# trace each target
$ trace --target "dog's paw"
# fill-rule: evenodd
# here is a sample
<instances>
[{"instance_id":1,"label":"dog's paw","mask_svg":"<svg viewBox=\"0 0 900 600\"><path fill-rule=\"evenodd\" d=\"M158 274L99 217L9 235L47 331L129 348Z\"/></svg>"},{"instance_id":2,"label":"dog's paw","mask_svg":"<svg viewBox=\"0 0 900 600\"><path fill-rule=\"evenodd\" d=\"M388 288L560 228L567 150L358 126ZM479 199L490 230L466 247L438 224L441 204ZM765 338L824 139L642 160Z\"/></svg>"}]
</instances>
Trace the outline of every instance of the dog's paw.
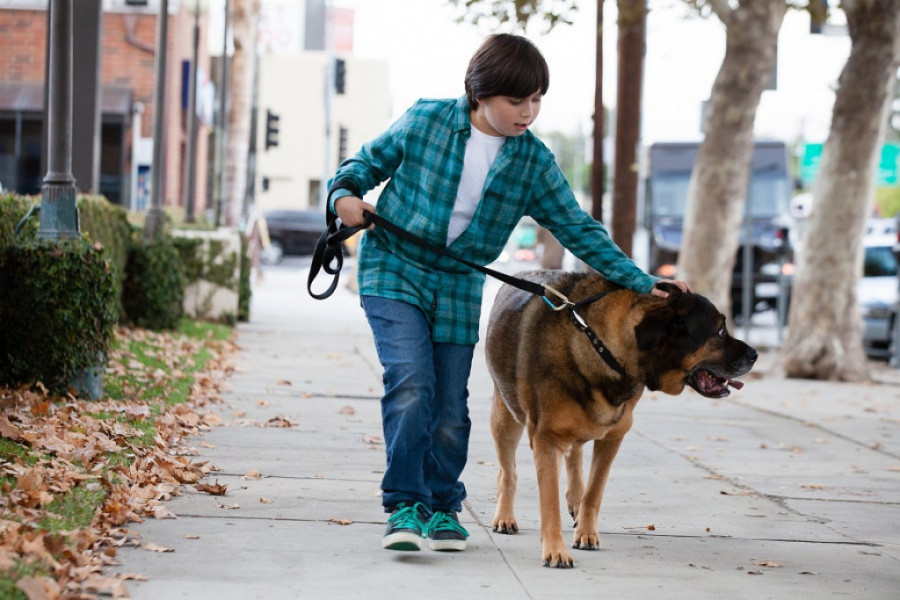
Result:
<instances>
[{"instance_id":1,"label":"dog's paw","mask_svg":"<svg viewBox=\"0 0 900 600\"><path fill-rule=\"evenodd\" d=\"M599 536L597 533L589 534L580 532L576 530L573 543L572 548L576 549L591 550L599 550L601 547Z\"/></svg>"},{"instance_id":2,"label":"dog's paw","mask_svg":"<svg viewBox=\"0 0 900 600\"><path fill-rule=\"evenodd\" d=\"M543 548L542 564L546 567L557 568L574 568L574 560L562 544L551 546L544 543Z\"/></svg>"},{"instance_id":3,"label":"dog's paw","mask_svg":"<svg viewBox=\"0 0 900 600\"><path fill-rule=\"evenodd\" d=\"M505 518L496 517L491 525L494 532L505 534L516 534L519 530L515 517Z\"/></svg>"}]
</instances>

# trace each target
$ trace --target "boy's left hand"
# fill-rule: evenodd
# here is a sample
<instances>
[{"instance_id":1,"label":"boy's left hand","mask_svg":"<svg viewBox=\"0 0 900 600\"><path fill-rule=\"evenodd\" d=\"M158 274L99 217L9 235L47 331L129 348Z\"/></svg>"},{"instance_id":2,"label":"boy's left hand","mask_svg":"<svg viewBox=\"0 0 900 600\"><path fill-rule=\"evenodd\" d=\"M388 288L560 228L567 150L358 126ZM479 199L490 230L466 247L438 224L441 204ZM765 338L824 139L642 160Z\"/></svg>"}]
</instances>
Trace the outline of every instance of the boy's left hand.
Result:
<instances>
[{"instance_id":1,"label":"boy's left hand","mask_svg":"<svg viewBox=\"0 0 900 600\"><path fill-rule=\"evenodd\" d=\"M691 287L684 281L668 279L660 279L654 286L650 294L660 297L665 298L669 296L669 293L656 286L661 283L665 283L673 285L679 288L682 292L687 293L693 292L692 291Z\"/></svg>"}]
</instances>

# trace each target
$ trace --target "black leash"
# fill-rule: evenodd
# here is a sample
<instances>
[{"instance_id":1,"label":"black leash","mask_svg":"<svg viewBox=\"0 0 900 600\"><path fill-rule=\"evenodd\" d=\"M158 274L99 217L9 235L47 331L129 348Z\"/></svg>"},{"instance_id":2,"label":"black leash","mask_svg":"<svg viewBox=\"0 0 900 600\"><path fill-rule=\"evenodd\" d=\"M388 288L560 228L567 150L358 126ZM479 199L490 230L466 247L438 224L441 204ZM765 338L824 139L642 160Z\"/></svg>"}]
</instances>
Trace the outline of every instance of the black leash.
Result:
<instances>
[{"instance_id":1,"label":"black leash","mask_svg":"<svg viewBox=\"0 0 900 600\"><path fill-rule=\"evenodd\" d=\"M308 279L308 292L315 299L325 299L332 295L337 286L343 262L343 243L358 232L366 229L373 223L405 240L452 259L512 286L540 297L554 310L558 311L569 308L571 320L578 329L585 333L594 349L607 364L620 375L625 376L625 370L577 311L581 308L596 301L617 290L608 290L575 303L571 302L567 297L550 286L512 276L469 261L406 231L380 215L367 211L363 213L364 224L355 226L338 225L337 220L330 211L326 211L327 217L327 228L320 238L313 256ZM313 291L312 285L321 270L333 276L331 284L326 291L318 294Z\"/></svg>"}]
</instances>

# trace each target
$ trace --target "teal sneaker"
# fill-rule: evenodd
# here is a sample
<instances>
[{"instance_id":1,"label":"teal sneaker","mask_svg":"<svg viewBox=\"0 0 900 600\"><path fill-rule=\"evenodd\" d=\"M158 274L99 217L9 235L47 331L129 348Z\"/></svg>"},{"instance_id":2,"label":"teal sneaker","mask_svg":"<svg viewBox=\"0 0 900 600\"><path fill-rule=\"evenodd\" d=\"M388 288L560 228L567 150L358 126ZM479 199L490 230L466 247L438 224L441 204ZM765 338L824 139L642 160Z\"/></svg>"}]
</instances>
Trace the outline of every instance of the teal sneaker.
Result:
<instances>
[{"instance_id":1,"label":"teal sneaker","mask_svg":"<svg viewBox=\"0 0 900 600\"><path fill-rule=\"evenodd\" d=\"M389 517L387 527L382 544L384 549L403 551L417 551L421 549L422 541L425 535L428 510L423 503L418 502L414 504L404 503L399 504Z\"/></svg>"},{"instance_id":2,"label":"teal sneaker","mask_svg":"<svg viewBox=\"0 0 900 600\"><path fill-rule=\"evenodd\" d=\"M461 551L466 549L469 534L459 522L456 513L438 511L432 515L426 526L426 533L429 541L430 549L438 551Z\"/></svg>"}]
</instances>

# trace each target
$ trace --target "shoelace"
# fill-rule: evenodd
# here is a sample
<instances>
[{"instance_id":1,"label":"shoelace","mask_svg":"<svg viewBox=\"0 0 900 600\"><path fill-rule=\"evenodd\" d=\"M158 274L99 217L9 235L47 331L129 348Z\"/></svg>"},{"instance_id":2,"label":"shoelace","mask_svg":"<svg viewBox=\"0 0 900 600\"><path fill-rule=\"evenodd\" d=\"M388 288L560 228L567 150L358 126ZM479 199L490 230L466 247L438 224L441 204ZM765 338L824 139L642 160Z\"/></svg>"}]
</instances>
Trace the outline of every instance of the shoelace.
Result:
<instances>
[{"instance_id":1,"label":"shoelace","mask_svg":"<svg viewBox=\"0 0 900 600\"><path fill-rule=\"evenodd\" d=\"M411 529L422 530L422 522L419 515L428 513L423 503L417 503L415 504L406 506L400 509L388 518L389 522L394 524L397 529Z\"/></svg>"},{"instance_id":2,"label":"shoelace","mask_svg":"<svg viewBox=\"0 0 900 600\"><path fill-rule=\"evenodd\" d=\"M451 517L449 513L440 512L436 512L429 521L426 527L426 536L438 531L454 531L462 534L467 538L469 534L463 526L455 519Z\"/></svg>"}]
</instances>

